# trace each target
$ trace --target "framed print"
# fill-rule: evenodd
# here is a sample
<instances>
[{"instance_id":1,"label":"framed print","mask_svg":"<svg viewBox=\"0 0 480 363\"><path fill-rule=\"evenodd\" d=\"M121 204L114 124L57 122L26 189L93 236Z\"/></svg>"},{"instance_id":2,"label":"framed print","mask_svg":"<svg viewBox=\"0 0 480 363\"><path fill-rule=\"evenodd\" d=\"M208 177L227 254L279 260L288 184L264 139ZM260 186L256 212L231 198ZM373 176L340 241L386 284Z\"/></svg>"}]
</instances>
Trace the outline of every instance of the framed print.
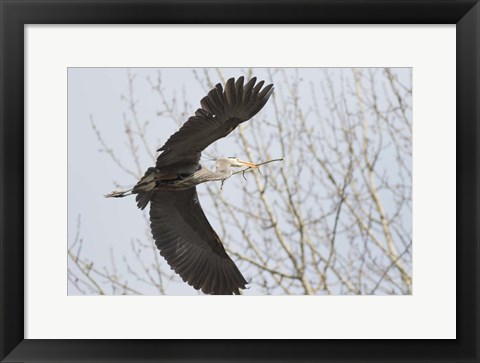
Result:
<instances>
[{"instance_id":1,"label":"framed print","mask_svg":"<svg viewBox=\"0 0 480 363\"><path fill-rule=\"evenodd\" d=\"M478 213L479 29L480 6L477 1L389 2L350 1L338 3L323 1L286 2L48 1L17 2L2 1L1 209L1 361L395 361L478 361Z\"/></svg>"}]
</instances>

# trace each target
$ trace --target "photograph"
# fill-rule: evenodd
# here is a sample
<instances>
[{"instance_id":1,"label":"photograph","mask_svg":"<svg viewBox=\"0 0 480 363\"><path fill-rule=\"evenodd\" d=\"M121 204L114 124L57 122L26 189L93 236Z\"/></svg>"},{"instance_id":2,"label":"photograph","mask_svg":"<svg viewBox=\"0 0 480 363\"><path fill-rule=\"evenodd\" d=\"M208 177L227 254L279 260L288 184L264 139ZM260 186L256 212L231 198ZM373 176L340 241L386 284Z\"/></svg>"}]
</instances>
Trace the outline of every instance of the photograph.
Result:
<instances>
[{"instance_id":1,"label":"photograph","mask_svg":"<svg viewBox=\"0 0 480 363\"><path fill-rule=\"evenodd\" d=\"M67 271L69 296L130 295L164 296L242 295L246 296L315 295L413 295L412 178L413 68L169 68L69 67L68 71L68 214Z\"/></svg>"}]
</instances>

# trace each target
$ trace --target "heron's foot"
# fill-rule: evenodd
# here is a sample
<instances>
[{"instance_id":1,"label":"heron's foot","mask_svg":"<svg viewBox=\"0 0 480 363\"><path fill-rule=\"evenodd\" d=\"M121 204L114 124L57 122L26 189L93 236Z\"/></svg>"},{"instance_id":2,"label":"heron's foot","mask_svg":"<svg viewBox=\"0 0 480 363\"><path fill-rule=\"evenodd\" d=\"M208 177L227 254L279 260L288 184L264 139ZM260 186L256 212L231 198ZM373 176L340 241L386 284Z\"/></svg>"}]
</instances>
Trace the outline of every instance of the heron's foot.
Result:
<instances>
[{"instance_id":1,"label":"heron's foot","mask_svg":"<svg viewBox=\"0 0 480 363\"><path fill-rule=\"evenodd\" d=\"M114 191L104 196L107 198L113 198L111 197L118 198L123 197L128 195L132 195L131 190L126 190L128 191Z\"/></svg>"}]
</instances>

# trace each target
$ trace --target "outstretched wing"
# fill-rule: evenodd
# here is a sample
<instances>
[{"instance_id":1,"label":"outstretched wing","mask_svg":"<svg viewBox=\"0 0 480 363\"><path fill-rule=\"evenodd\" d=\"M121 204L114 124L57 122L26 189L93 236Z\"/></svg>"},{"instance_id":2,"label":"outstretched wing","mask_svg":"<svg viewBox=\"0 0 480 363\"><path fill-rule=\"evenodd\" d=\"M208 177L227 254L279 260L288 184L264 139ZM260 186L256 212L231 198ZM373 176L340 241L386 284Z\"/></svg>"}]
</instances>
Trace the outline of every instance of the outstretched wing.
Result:
<instances>
[{"instance_id":1,"label":"outstretched wing","mask_svg":"<svg viewBox=\"0 0 480 363\"><path fill-rule=\"evenodd\" d=\"M218 236L209 223L199 203L196 187L191 189L168 191L156 191L152 194L150 212L151 229L157 248L170 266L183 280L196 289L208 294L224 295L239 294L239 289L245 289L247 282L244 278L235 264L227 254Z\"/></svg>"},{"instance_id":2,"label":"outstretched wing","mask_svg":"<svg viewBox=\"0 0 480 363\"><path fill-rule=\"evenodd\" d=\"M214 141L226 136L241 123L247 121L261 110L273 92L273 84L263 87L265 81L256 82L256 78L252 78L249 82L244 85L244 77L239 77L236 82L232 77L227 82L224 90L221 84L217 84L201 101L201 108L174 134L166 142L158 151L164 151L157 159L156 168L167 168L180 170L194 170L200 158L201 152Z\"/></svg>"}]
</instances>

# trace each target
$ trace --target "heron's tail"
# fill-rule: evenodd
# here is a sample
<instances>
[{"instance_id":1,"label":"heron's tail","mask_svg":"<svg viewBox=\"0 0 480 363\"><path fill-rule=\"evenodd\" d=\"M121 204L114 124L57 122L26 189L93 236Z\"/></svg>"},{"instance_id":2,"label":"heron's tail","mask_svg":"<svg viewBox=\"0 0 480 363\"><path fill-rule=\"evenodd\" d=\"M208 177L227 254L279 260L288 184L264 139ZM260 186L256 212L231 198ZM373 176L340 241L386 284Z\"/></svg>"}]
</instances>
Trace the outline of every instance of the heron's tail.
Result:
<instances>
[{"instance_id":1,"label":"heron's tail","mask_svg":"<svg viewBox=\"0 0 480 363\"><path fill-rule=\"evenodd\" d=\"M135 186L130 193L136 194L136 200L138 208L142 210L147 206L152 196L156 183L155 176L156 168L151 167L147 169L146 173L144 175Z\"/></svg>"}]
</instances>

